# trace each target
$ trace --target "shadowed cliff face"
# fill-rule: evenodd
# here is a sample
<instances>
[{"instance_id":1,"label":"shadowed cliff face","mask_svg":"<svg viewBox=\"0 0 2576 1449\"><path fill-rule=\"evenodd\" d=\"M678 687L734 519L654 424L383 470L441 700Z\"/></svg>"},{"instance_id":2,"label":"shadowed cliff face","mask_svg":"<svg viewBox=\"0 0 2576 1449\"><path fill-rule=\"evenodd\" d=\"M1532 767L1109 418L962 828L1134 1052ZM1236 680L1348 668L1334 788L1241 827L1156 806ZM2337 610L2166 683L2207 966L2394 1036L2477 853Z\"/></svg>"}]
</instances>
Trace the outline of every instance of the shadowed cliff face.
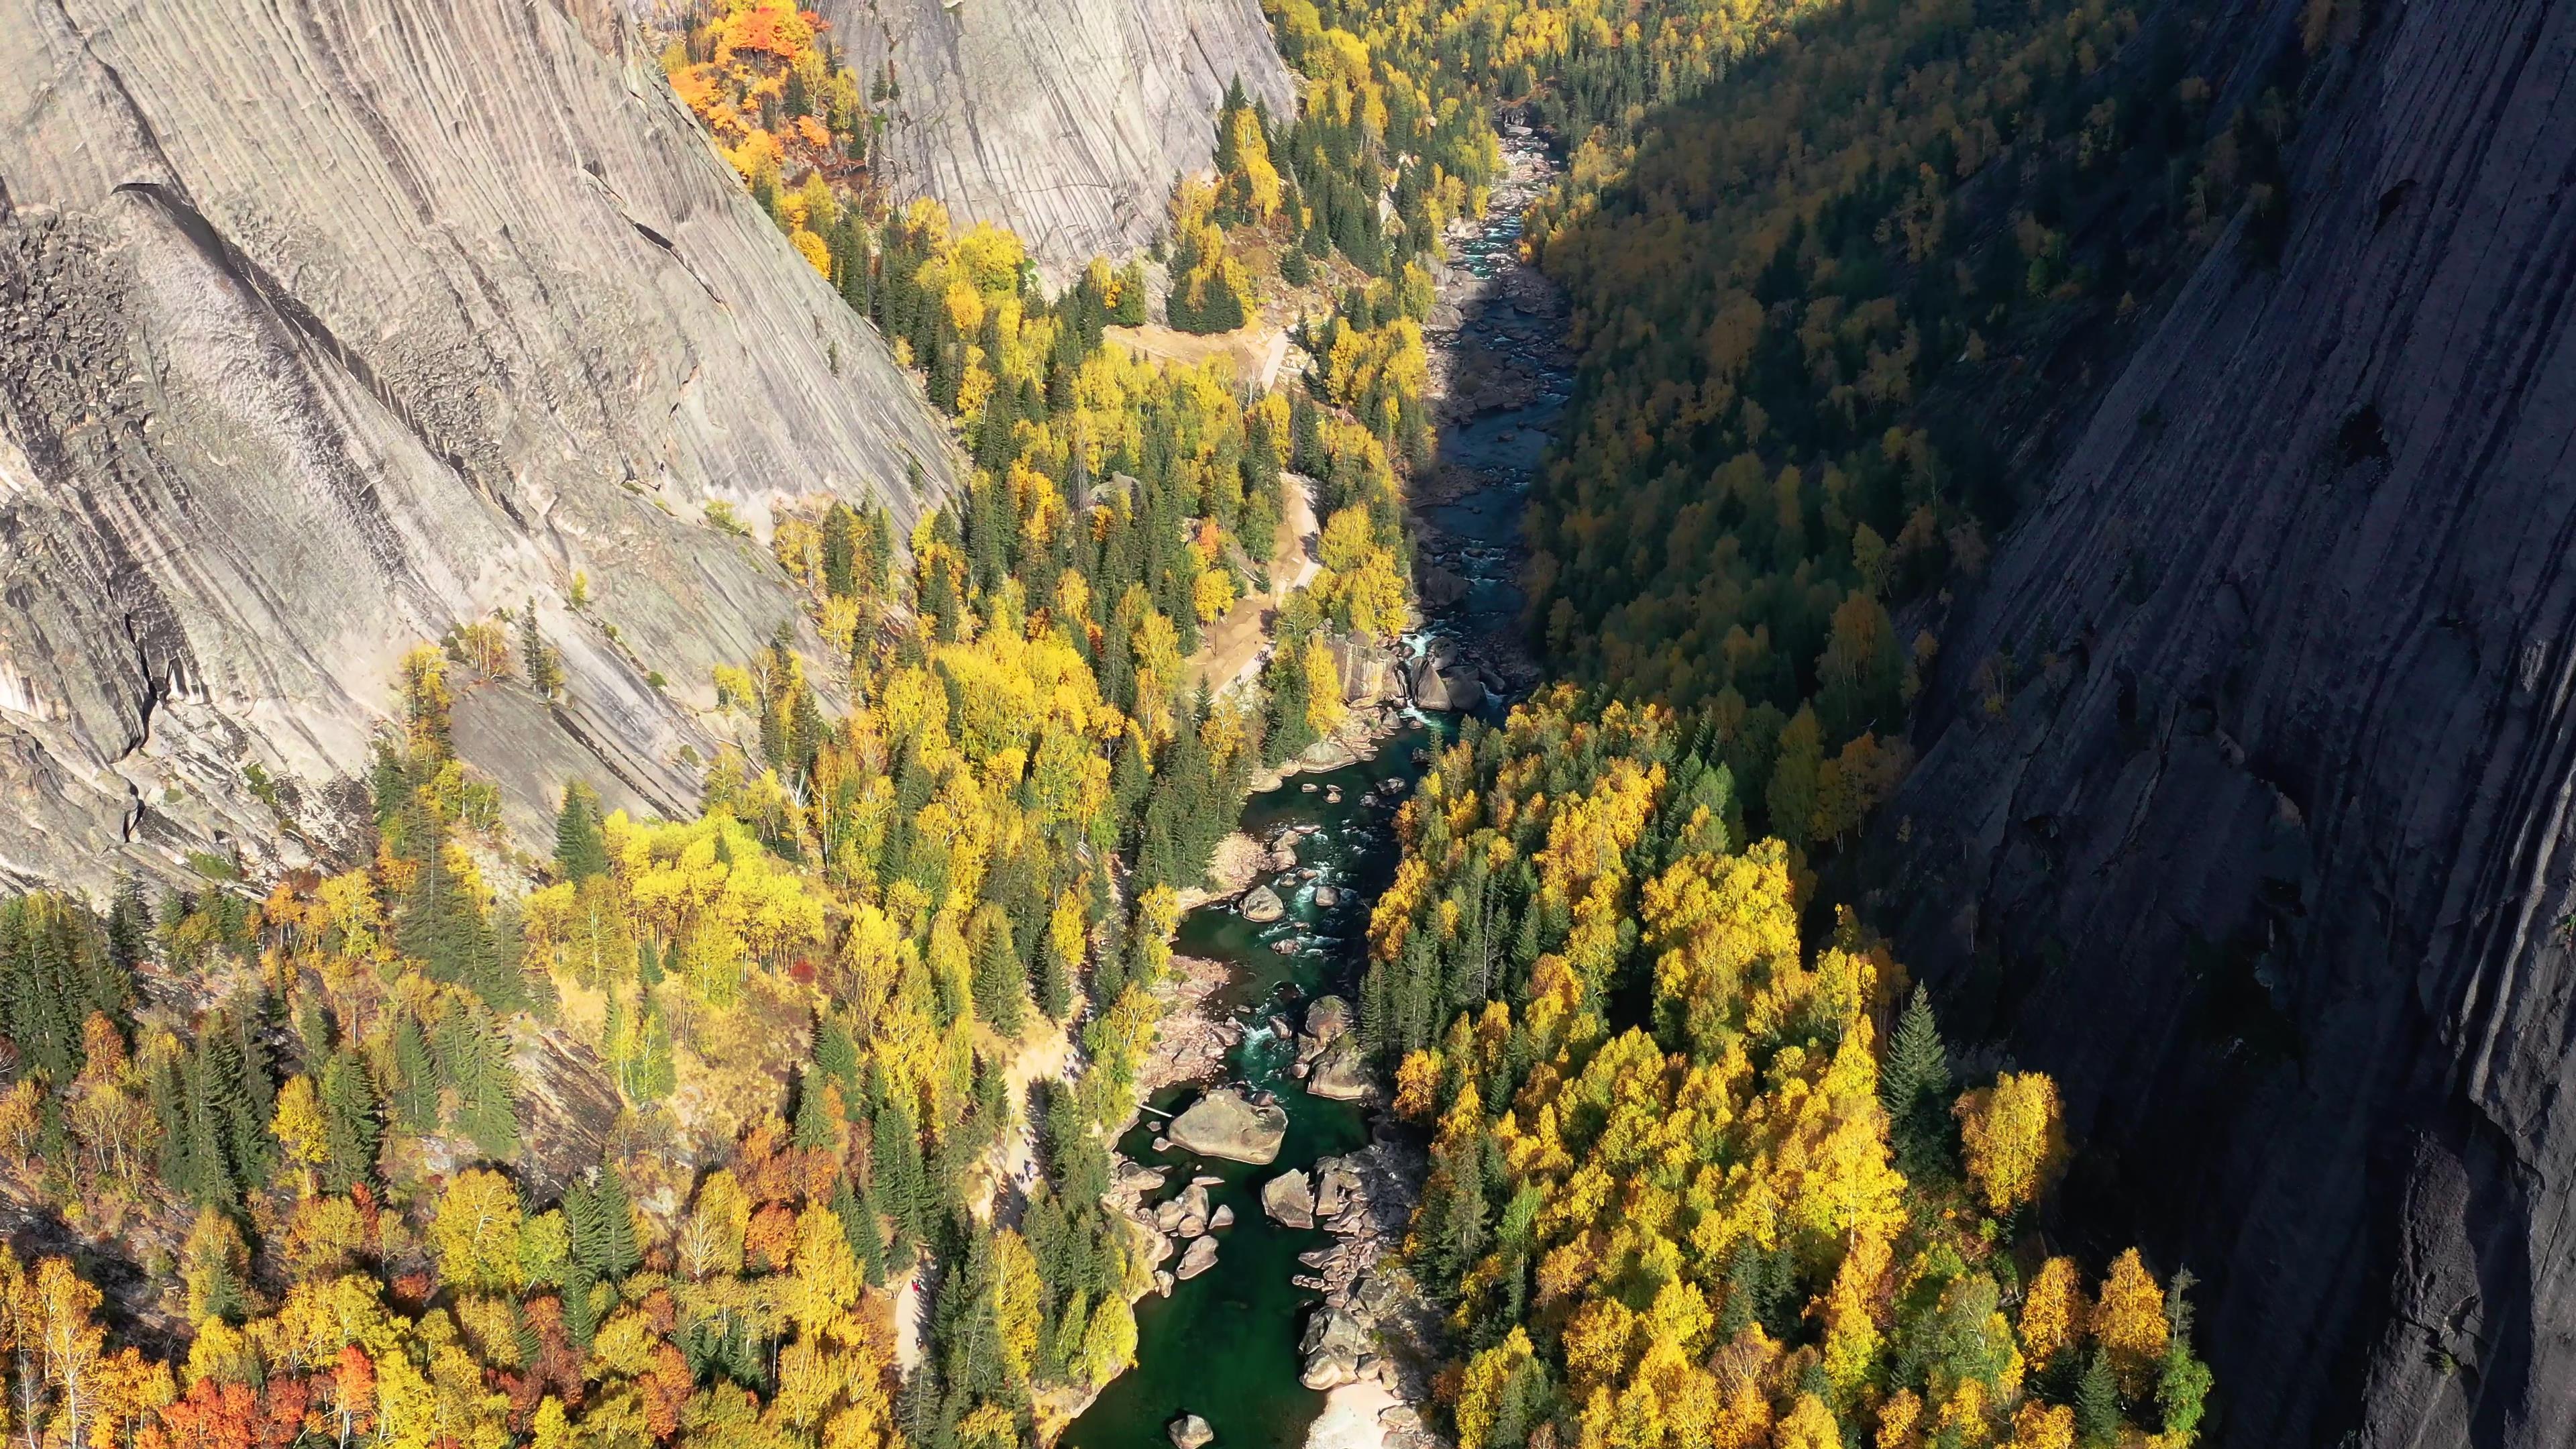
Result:
<instances>
[{"instance_id":1,"label":"shadowed cliff face","mask_svg":"<svg viewBox=\"0 0 2576 1449\"><path fill-rule=\"evenodd\" d=\"M2560 1444L2576 1414L2576 1117L2562 1113L2576 1009L2569 790L2576 771L2576 148L2576 9L2524 0L2383 5L2300 125L2286 238L2274 267L2250 241L2213 254L2127 364L1946 634L1920 737L1926 758L1885 814L1872 851L1900 875L1883 899L1910 962L1942 991L1956 1037L1986 1036L2061 1080L2084 1157L2065 1216L2196 1271L2231 1444ZM2236 18L2251 46L2291 35L2296 5ZM1989 691L1989 661L2009 655L2011 690Z\"/></svg>"},{"instance_id":2,"label":"shadowed cliff face","mask_svg":"<svg viewBox=\"0 0 2576 1449\"><path fill-rule=\"evenodd\" d=\"M1163 229L1173 178L1208 166L1214 151L1213 117L1233 79L1277 117L1294 113L1294 89L1256 0L912 0L819 0L853 71L875 81L891 55L899 95L879 103L890 115L881 153L897 192L938 198L960 221L998 222L1020 235L1051 278L1069 277L1094 255L1117 257L1145 246Z\"/></svg>"},{"instance_id":3,"label":"shadowed cliff face","mask_svg":"<svg viewBox=\"0 0 2576 1449\"><path fill-rule=\"evenodd\" d=\"M0 0L0 778L0 875L101 883L128 857L165 870L181 851L226 842L303 853L244 779L255 764L316 844L335 845L406 647L530 597L569 674L564 702L550 706L519 684L474 685L457 706L462 752L503 784L512 819L533 828L567 776L590 778L616 804L675 812L696 795L683 747L709 747L686 704L710 705L709 665L743 660L799 611L759 544L704 521L719 500L761 534L775 502L807 494L886 502L906 526L950 476L947 434L882 345L760 214L622 25L543 0L303 0L253 7L190 0ZM568 609L575 574L586 574L592 607Z\"/></svg>"}]
</instances>

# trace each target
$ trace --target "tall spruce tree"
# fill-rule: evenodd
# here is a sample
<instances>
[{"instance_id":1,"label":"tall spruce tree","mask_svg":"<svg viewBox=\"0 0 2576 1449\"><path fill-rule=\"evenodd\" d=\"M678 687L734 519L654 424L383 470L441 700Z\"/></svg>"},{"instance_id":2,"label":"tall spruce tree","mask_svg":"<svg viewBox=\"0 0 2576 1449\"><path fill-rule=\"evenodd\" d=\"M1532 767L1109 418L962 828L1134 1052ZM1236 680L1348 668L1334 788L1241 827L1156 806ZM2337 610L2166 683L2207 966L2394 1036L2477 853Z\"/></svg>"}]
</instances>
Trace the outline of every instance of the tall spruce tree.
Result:
<instances>
[{"instance_id":1,"label":"tall spruce tree","mask_svg":"<svg viewBox=\"0 0 2576 1449\"><path fill-rule=\"evenodd\" d=\"M575 781L565 785L556 822L554 860L562 880L578 882L606 874L609 869L599 797L586 783Z\"/></svg>"},{"instance_id":2,"label":"tall spruce tree","mask_svg":"<svg viewBox=\"0 0 2576 1449\"><path fill-rule=\"evenodd\" d=\"M1942 1109L1952 1083L1945 1050L1925 989L1918 984L1892 1035L1881 1075L1881 1092L1901 1164L1911 1173L1925 1172L1937 1161L1942 1138Z\"/></svg>"}]
</instances>

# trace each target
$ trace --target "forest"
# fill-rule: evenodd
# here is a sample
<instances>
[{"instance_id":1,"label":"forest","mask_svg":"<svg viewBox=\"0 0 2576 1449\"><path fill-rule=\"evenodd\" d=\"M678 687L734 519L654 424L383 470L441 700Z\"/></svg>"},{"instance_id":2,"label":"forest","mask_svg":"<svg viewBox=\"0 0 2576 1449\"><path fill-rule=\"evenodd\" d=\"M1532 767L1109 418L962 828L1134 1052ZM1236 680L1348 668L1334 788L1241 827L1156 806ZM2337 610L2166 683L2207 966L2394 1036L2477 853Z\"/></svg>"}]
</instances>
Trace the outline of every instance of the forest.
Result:
<instances>
[{"instance_id":1,"label":"forest","mask_svg":"<svg viewBox=\"0 0 2576 1449\"><path fill-rule=\"evenodd\" d=\"M2050 1247L2045 1200L2069 1153L2048 1077L1989 1065L1961 1078L1925 999L1847 905L1867 885L1829 867L1911 764L1904 726L1953 590L1973 581L2018 504L2009 446L2209 246L2270 247L2282 228L2279 156L2296 123L2302 53L2224 106L2196 66L2204 7L1855 5L1417 6L1397 0L1340 14L1373 51L1434 77L1471 109L1508 105L1552 131L1570 166L1528 219L1528 252L1571 299L1576 395L1530 505L1529 632L1565 686L1465 734L1404 809L1405 862L1374 912L1360 1028L1434 1152L1405 1258L1452 1311L1441 1402L1460 1445L2187 1445L2204 1431L2213 1379L2192 1351L2188 1271L2161 1280L2134 1248L2085 1265ZM1990 710L2064 641L1980 662ZM2304 53L2349 39L2350 17L2326 4L2306 15Z\"/></svg>"},{"instance_id":2,"label":"forest","mask_svg":"<svg viewBox=\"0 0 2576 1449\"><path fill-rule=\"evenodd\" d=\"M533 606L465 623L403 660L396 724L376 744L369 850L345 869L256 883L209 855L186 890L121 889L105 909L40 892L0 908L0 1018L16 1067L0 1108L0 1164L13 1199L59 1223L62 1253L0 1257L0 1350L13 1368L10 1425L34 1443L105 1446L578 1444L1015 1445L1045 1434L1135 1352L1131 1305L1151 1276L1100 1201L1161 1005L1178 890L1196 883L1252 775L1342 723L1331 636L1389 637L1407 617L1400 474L1423 449L1419 273L1388 264L1429 243L1336 191L1385 155L1347 116L1380 93L1352 77L1337 125L1273 122L1235 100L1216 119L1223 171L1174 192L1175 324L1236 325L1254 287L1297 286L1329 318L1329 381L1265 394L1220 369L1151 365L1109 335L1147 320L1143 270L1097 262L1050 298L1016 238L871 186L872 99L811 14L756 0L682 15L662 56L673 85L796 251L885 334L959 432L969 483L904 539L885 512L834 502L778 523L765 547L807 605L758 655L714 672L720 734L695 820L633 819L577 780L562 791L550 857L529 857L501 832L499 795L455 750L450 715L462 691L566 686ZM1325 569L1287 602L1263 689L1215 699L1186 670L1203 631L1268 582L1287 489L1313 479ZM652 1145L678 1128L721 1147L709 1172ZM895 1326L895 1293L917 1282L932 1299L918 1336ZM1005 1175L1036 1163L1012 1227L994 1215ZM1061 1081L1025 1064L1062 1052L1081 1068Z\"/></svg>"},{"instance_id":3,"label":"forest","mask_svg":"<svg viewBox=\"0 0 2576 1449\"><path fill-rule=\"evenodd\" d=\"M882 333L957 432L965 482L904 538L884 511L818 502L761 544L805 604L766 648L713 677L722 733L694 820L635 819L571 782L546 856L514 848L450 724L461 691L564 686L533 606L466 623L410 653L369 780L367 848L340 868L253 882L210 855L185 890L127 886L102 906L37 891L0 906L0 1181L46 1227L43 1253L0 1252L8 1429L69 1449L475 1445L1006 1446L1040 1440L1132 1356L1148 1271L1101 1202L1170 974L1169 934L1251 781L1344 723L1335 641L1393 639L1411 617L1404 485L1433 455L1424 335L1444 226L1480 210L1499 165L1498 107L1547 127L1571 166L1529 221L1531 253L1572 298L1578 394L1531 507L1531 632L1566 685L1459 734L1399 815L1404 861L1371 915L1359 1030L1434 1164L1401 1256L1450 1312L1438 1416L1461 1446L2189 1445L2213 1388L2192 1347L2188 1272L2055 1252L2040 1222L2071 1151L2046 1075L1956 1061L1894 955L1835 894L1826 869L1909 764L1902 730L1946 600L2017 506L2002 436L2201 248L2269 244L2298 75L2224 108L2192 69L2194 6L2139 15L2092 0L1597 4L1276 0L1269 12L1303 95L1288 117L1227 97L1209 174L1179 181L1155 263L1095 261L1050 296L1019 238L886 193L870 159L890 78L851 74L826 26L780 0L688 7L660 37L665 75L791 247ZM1278 605L1257 690L1215 695L1188 668L1207 630L1269 588L1291 489L1312 489L1321 573ZM1312 365L1272 391L1132 351L1157 293L1174 330L1281 326ZM720 1144L712 1171L656 1147L680 1121ZM1037 1166L1015 1226L993 1204L1020 1161ZM891 1311L906 1284L931 1295L918 1336ZM1998 708L2030 661L1988 662Z\"/></svg>"},{"instance_id":4,"label":"forest","mask_svg":"<svg viewBox=\"0 0 2576 1449\"><path fill-rule=\"evenodd\" d=\"M1656 704L1591 706L1562 685L1493 726L1471 721L1402 810L1405 862L1373 913L1361 1029L1398 1084L1395 1108L1431 1132L1431 1172L1404 1248L1408 1262L1448 1303L1454 1360L1442 1382L1460 1449L1530 1445L1812 1446L2189 1444L2200 1429L2212 1376L2191 1350L2187 1273L2160 1284L2133 1248L2090 1272L2029 1228L2068 1155L2053 1082L2035 1071L1959 1080L1925 996L1847 908L1823 913L1794 851L1776 838L1746 839L1743 807L1710 726Z\"/></svg>"}]
</instances>

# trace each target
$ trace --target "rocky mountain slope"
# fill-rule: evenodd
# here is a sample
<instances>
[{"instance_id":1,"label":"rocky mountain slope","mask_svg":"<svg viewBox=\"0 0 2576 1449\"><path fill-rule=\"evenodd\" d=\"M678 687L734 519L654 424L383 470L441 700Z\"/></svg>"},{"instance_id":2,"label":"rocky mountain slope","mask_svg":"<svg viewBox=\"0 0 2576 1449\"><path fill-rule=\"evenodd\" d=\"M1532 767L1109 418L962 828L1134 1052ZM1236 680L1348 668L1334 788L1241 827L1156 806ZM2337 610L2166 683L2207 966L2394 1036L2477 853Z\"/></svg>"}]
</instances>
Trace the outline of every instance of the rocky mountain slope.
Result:
<instances>
[{"instance_id":1,"label":"rocky mountain slope","mask_svg":"<svg viewBox=\"0 0 2576 1449\"><path fill-rule=\"evenodd\" d=\"M757 534L781 499L822 494L885 502L906 526L951 476L949 439L911 380L749 200L629 30L583 0L304 0L260 8L176 0L0 0L0 647L1 875L102 883L128 859L167 872L184 851L240 845L293 857L347 816L405 649L497 608L533 604L570 677L557 704L513 683L464 688L456 719L462 753L502 782L511 816L532 825L567 776L588 776L615 804L675 810L693 798L710 664L741 661L798 612L773 564L708 509L720 503Z\"/></svg>"},{"instance_id":2,"label":"rocky mountain slope","mask_svg":"<svg viewBox=\"0 0 2576 1449\"><path fill-rule=\"evenodd\" d=\"M2303 9L2349 52L2300 125L2277 264L2248 236L2214 253L2125 365L1945 635L1920 734L1925 759L1885 814L1874 850L1904 872L1882 899L1910 963L1942 992L1950 1023L2057 1075L2092 1172L2069 1186L2069 1220L2144 1239L2197 1274L2228 1444L2529 1445L2561 1442L2576 1411L2576 1116L2566 1112L2576 1018L2576 906L2569 794L2576 771L2576 326L2576 10L2543 2L2248 6L2227 20L2248 50L2295 44Z\"/></svg>"},{"instance_id":3,"label":"rocky mountain slope","mask_svg":"<svg viewBox=\"0 0 2576 1449\"><path fill-rule=\"evenodd\" d=\"M880 154L899 193L937 197L960 219L996 222L1017 232L1050 275L1067 276L1094 255L1118 256L1146 245L1162 230L1173 177L1207 166L1214 149L1213 116L1234 79L1276 116L1294 109L1292 84L1257 0L820 0L818 6L858 75L880 78L890 58L897 94L882 102L890 121Z\"/></svg>"}]
</instances>

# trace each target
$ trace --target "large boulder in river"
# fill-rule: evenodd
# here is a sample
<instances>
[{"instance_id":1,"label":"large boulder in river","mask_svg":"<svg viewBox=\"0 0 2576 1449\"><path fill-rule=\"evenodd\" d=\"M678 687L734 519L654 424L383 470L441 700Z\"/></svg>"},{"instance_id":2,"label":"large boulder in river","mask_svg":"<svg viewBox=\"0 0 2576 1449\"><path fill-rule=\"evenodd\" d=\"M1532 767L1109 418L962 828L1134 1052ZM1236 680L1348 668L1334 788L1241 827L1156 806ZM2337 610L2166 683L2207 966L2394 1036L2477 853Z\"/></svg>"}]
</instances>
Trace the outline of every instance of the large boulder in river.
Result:
<instances>
[{"instance_id":1,"label":"large boulder in river","mask_svg":"<svg viewBox=\"0 0 2576 1449\"><path fill-rule=\"evenodd\" d=\"M1300 1055L1310 1055L1345 1034L1352 1024L1350 1007L1344 999L1333 995L1325 995L1317 998L1307 1006L1304 1018L1304 1034L1308 1040L1308 1049Z\"/></svg>"},{"instance_id":2,"label":"large boulder in river","mask_svg":"<svg viewBox=\"0 0 2576 1449\"><path fill-rule=\"evenodd\" d=\"M1239 910L1244 919L1256 923L1268 923L1280 920L1285 915L1285 903L1274 890L1265 885L1254 888L1243 898Z\"/></svg>"},{"instance_id":3,"label":"large boulder in river","mask_svg":"<svg viewBox=\"0 0 2576 1449\"><path fill-rule=\"evenodd\" d=\"M1179 1280L1188 1280L1206 1272L1215 1265L1218 1253L1217 1240L1211 1236L1202 1236L1192 1240L1179 1261L1176 1274Z\"/></svg>"},{"instance_id":4,"label":"large boulder in river","mask_svg":"<svg viewBox=\"0 0 2576 1449\"><path fill-rule=\"evenodd\" d=\"M1285 1226L1298 1229L1311 1229L1315 1222L1315 1197L1306 1172L1301 1169L1285 1173L1265 1184L1261 1193L1262 1206L1268 1215Z\"/></svg>"},{"instance_id":5,"label":"large boulder in river","mask_svg":"<svg viewBox=\"0 0 2576 1449\"><path fill-rule=\"evenodd\" d=\"M1236 1088L1218 1088L1208 1092L1171 1123L1168 1135L1173 1144L1195 1154L1260 1165L1271 1163L1277 1157L1287 1126L1286 1112L1275 1104L1257 1105Z\"/></svg>"},{"instance_id":6,"label":"large boulder in river","mask_svg":"<svg viewBox=\"0 0 2576 1449\"><path fill-rule=\"evenodd\" d=\"M1416 666L1410 676L1412 700L1418 708L1433 711L1468 711L1481 708L1487 699L1485 685L1475 671L1462 665L1444 666L1426 659Z\"/></svg>"},{"instance_id":7,"label":"large boulder in river","mask_svg":"<svg viewBox=\"0 0 2576 1449\"><path fill-rule=\"evenodd\" d=\"M1405 688L1400 663L1391 649L1359 636L1337 634L1328 636L1326 644L1335 666L1345 701L1357 705L1374 704L1398 698Z\"/></svg>"},{"instance_id":8,"label":"large boulder in river","mask_svg":"<svg viewBox=\"0 0 2576 1449\"><path fill-rule=\"evenodd\" d=\"M1356 1197L1360 1183L1359 1175L1343 1157L1318 1160L1314 1210L1318 1218L1329 1219L1335 1217Z\"/></svg>"},{"instance_id":9,"label":"large boulder in river","mask_svg":"<svg viewBox=\"0 0 2576 1449\"><path fill-rule=\"evenodd\" d=\"M1326 1308L1311 1318L1299 1348L1307 1360L1300 1379L1309 1389L1326 1390L1356 1381L1358 1360L1369 1348L1369 1333L1356 1319L1338 1309Z\"/></svg>"},{"instance_id":10,"label":"large boulder in river","mask_svg":"<svg viewBox=\"0 0 2576 1449\"><path fill-rule=\"evenodd\" d=\"M1168 1431L1170 1441L1176 1449L1201 1449L1215 1440L1213 1430L1204 1418L1194 1413L1184 1413L1170 1424Z\"/></svg>"},{"instance_id":11,"label":"large boulder in river","mask_svg":"<svg viewBox=\"0 0 2576 1449\"><path fill-rule=\"evenodd\" d=\"M1372 1087L1356 1037L1344 1034L1333 1038L1316 1058L1305 1084L1310 1094L1334 1100L1353 1101L1367 1097Z\"/></svg>"}]
</instances>

